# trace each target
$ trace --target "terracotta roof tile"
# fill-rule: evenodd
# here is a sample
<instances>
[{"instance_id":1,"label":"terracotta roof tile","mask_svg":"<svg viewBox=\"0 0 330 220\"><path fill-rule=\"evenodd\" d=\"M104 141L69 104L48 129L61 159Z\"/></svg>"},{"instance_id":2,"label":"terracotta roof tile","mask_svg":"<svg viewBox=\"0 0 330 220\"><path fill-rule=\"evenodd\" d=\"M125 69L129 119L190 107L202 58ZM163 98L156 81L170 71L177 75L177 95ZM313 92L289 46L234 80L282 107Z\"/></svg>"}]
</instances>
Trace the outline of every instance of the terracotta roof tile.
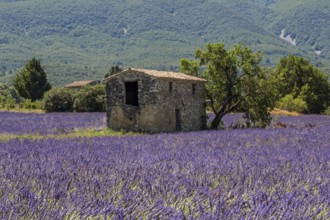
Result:
<instances>
[{"instance_id":1,"label":"terracotta roof tile","mask_svg":"<svg viewBox=\"0 0 330 220\"><path fill-rule=\"evenodd\" d=\"M198 77L188 75L183 73L177 72L162 71L145 69L131 68L129 69L123 70L122 72L118 73L119 74L130 71L138 72L146 74L157 78L168 79L186 80L191 81L202 82L206 82L206 80ZM113 75L113 76L117 75L117 74ZM111 78L112 76L108 77Z\"/></svg>"},{"instance_id":2,"label":"terracotta roof tile","mask_svg":"<svg viewBox=\"0 0 330 220\"><path fill-rule=\"evenodd\" d=\"M131 68L130 70L138 72L146 73L145 74L153 76L157 78L177 79L181 80L198 81L205 82L207 81L203 79L198 77L188 75L183 73L177 72L162 71L145 69L139 69Z\"/></svg>"},{"instance_id":3,"label":"terracotta roof tile","mask_svg":"<svg viewBox=\"0 0 330 220\"><path fill-rule=\"evenodd\" d=\"M96 83L95 81L91 80L86 80L84 81L76 81L66 85L64 87L68 88L72 88L81 87L95 83Z\"/></svg>"}]
</instances>

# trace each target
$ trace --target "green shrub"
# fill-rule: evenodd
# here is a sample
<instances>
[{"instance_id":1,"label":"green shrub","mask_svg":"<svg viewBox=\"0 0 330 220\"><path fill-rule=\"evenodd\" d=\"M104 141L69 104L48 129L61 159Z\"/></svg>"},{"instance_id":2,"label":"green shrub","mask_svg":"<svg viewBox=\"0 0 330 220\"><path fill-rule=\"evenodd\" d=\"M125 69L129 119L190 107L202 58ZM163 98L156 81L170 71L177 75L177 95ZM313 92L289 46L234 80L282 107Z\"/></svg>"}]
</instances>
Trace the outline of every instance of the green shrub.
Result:
<instances>
[{"instance_id":1,"label":"green shrub","mask_svg":"<svg viewBox=\"0 0 330 220\"><path fill-rule=\"evenodd\" d=\"M43 105L42 101L33 101L29 99L24 99L24 100L20 105L21 108L26 109L32 110L33 109L43 109Z\"/></svg>"},{"instance_id":2,"label":"green shrub","mask_svg":"<svg viewBox=\"0 0 330 220\"><path fill-rule=\"evenodd\" d=\"M99 85L90 86L86 87L80 91L75 95L74 102L73 106L75 111L80 112L104 112L106 108L106 104L105 85L103 84L97 84Z\"/></svg>"},{"instance_id":3,"label":"green shrub","mask_svg":"<svg viewBox=\"0 0 330 220\"><path fill-rule=\"evenodd\" d=\"M16 103L14 99L10 98L6 100L6 105L7 109L12 109L16 107Z\"/></svg>"},{"instance_id":4,"label":"green shrub","mask_svg":"<svg viewBox=\"0 0 330 220\"><path fill-rule=\"evenodd\" d=\"M22 99L19 94L17 90L13 87L8 86L4 84L0 83L0 99L1 103L4 103L8 101L6 100L10 100L10 102L14 101L16 105L22 101Z\"/></svg>"},{"instance_id":5,"label":"green shrub","mask_svg":"<svg viewBox=\"0 0 330 220\"><path fill-rule=\"evenodd\" d=\"M275 83L277 90L277 94L279 98L285 98L286 95L292 94L294 97L288 97L283 101L289 101L292 103L285 103L295 106L301 113L301 107L305 113L318 114L323 113L326 109L330 102L330 84L328 75L322 72L316 67L303 58L295 56L290 56L282 58L279 63L274 70L273 75L275 78ZM292 100L297 97L301 97L300 100ZM305 104L301 101L305 101L307 107L305 110Z\"/></svg>"},{"instance_id":6,"label":"green shrub","mask_svg":"<svg viewBox=\"0 0 330 220\"><path fill-rule=\"evenodd\" d=\"M289 111L293 111L301 113L303 113L307 111L307 103L300 97L294 98L292 94L289 94L280 99L277 105L278 108L283 109Z\"/></svg>"},{"instance_id":7,"label":"green shrub","mask_svg":"<svg viewBox=\"0 0 330 220\"><path fill-rule=\"evenodd\" d=\"M328 107L325 111L324 113L327 115L330 115L330 106L328 106Z\"/></svg>"},{"instance_id":8,"label":"green shrub","mask_svg":"<svg viewBox=\"0 0 330 220\"><path fill-rule=\"evenodd\" d=\"M69 112L73 111L73 106L74 100L73 96L73 91L65 88L59 87L60 88L56 88L52 89L45 94L43 101L44 106L44 110L47 112Z\"/></svg>"}]
</instances>

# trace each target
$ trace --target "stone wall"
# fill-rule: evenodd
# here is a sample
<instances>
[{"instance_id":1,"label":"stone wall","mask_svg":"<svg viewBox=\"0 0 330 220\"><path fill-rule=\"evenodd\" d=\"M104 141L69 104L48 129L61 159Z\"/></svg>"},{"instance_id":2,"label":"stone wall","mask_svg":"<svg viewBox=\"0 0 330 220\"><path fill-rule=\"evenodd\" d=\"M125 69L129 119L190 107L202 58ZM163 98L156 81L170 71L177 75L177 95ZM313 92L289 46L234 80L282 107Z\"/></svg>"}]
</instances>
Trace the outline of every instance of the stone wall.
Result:
<instances>
[{"instance_id":1,"label":"stone wall","mask_svg":"<svg viewBox=\"0 0 330 220\"><path fill-rule=\"evenodd\" d=\"M132 71L119 74L109 78L107 84L107 113L108 127L117 130L121 130L155 132L193 131L204 129L206 125L205 98L204 95L204 83L191 81L172 79L164 79L158 78L141 73ZM134 82L135 80L138 84L138 98L139 106L134 106L125 104L125 82Z\"/></svg>"},{"instance_id":2,"label":"stone wall","mask_svg":"<svg viewBox=\"0 0 330 220\"><path fill-rule=\"evenodd\" d=\"M164 125L166 121L167 123L168 129L172 131L177 131L176 124L177 119L176 116L176 111L179 110L181 119L181 131L189 131L200 130L205 128L206 121L204 89L204 83L199 83L186 81L174 80L160 80L157 82L159 90L159 97L162 99L158 106L160 111L165 111L167 117L163 119ZM172 83L172 92L169 91L169 84ZM195 88L193 93L193 84Z\"/></svg>"}]
</instances>

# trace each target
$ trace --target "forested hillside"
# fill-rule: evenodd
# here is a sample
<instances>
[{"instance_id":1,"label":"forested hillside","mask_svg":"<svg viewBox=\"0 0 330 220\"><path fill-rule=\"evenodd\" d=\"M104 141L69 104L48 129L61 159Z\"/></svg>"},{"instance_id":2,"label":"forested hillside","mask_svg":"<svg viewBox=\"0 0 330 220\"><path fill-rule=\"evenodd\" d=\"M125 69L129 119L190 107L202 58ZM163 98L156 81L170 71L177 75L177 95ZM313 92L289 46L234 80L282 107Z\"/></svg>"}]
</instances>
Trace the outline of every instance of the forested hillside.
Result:
<instances>
[{"instance_id":1,"label":"forested hillside","mask_svg":"<svg viewBox=\"0 0 330 220\"><path fill-rule=\"evenodd\" d=\"M219 42L224 43L229 47L236 43L245 43L256 51L264 52L264 65L272 66L282 57L288 54L303 56L318 66L329 72L330 44L328 37L330 33L330 5L328 0L309 1L305 0L254 0L250 1L238 0L99 0L92 1L84 0L77 1L69 0L52 1L48 0L0 0L0 82L10 83L16 71L23 66L26 61L34 57L40 59L48 75L50 82L54 85L61 85L75 80L90 79L101 79L111 66L118 65L125 67L135 67L176 70L180 58L191 58L195 50L202 47L207 43Z\"/></svg>"}]
</instances>

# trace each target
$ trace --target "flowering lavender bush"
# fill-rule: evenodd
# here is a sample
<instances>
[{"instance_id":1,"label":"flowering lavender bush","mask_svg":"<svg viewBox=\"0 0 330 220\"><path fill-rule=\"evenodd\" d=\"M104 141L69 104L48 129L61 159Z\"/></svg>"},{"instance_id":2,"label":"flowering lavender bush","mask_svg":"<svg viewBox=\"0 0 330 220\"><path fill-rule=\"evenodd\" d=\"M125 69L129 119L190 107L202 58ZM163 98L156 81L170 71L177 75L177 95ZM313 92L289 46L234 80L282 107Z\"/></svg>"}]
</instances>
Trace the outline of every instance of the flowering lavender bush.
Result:
<instances>
[{"instance_id":1,"label":"flowering lavender bush","mask_svg":"<svg viewBox=\"0 0 330 220\"><path fill-rule=\"evenodd\" d=\"M101 129L106 128L106 113L48 113L46 114L28 113L0 112L0 133L21 134L62 134L70 132L76 129L87 129L85 128ZM310 115L303 115L295 117L279 116L274 116L273 124L269 127L301 127L330 125L330 116ZM224 128L229 128L243 122L242 121L243 114L228 114L223 118ZM213 119L214 115L212 114L208 114L209 122Z\"/></svg>"},{"instance_id":2,"label":"flowering lavender bush","mask_svg":"<svg viewBox=\"0 0 330 220\"><path fill-rule=\"evenodd\" d=\"M272 117L273 119L271 125L267 128L276 128L280 127L284 128L289 127L293 128L314 127L326 126L330 126L330 116L328 115L301 115L292 117L292 116L273 115ZM221 126L225 129L229 129L233 127L240 127L240 125L244 125L244 121L245 121L243 117L244 115L240 113L237 113L233 114L228 114L223 117L223 126ZM208 121L206 122L210 123L214 118L215 117L213 113L208 113Z\"/></svg>"},{"instance_id":3,"label":"flowering lavender bush","mask_svg":"<svg viewBox=\"0 0 330 220\"><path fill-rule=\"evenodd\" d=\"M69 132L75 129L94 128L102 128L102 129L106 127L106 113L49 113L45 114L31 113L0 112L0 122L1 120L0 129L0 133L21 134L60 134Z\"/></svg>"},{"instance_id":4,"label":"flowering lavender bush","mask_svg":"<svg viewBox=\"0 0 330 220\"><path fill-rule=\"evenodd\" d=\"M311 126L279 128L231 130L137 136L69 139L45 139L37 141L27 140L13 140L0 144L0 219L61 219L65 218L84 219L88 218L101 219L315 219L330 219L330 213L330 135L330 126L328 122L318 126Z\"/></svg>"},{"instance_id":5,"label":"flowering lavender bush","mask_svg":"<svg viewBox=\"0 0 330 220\"><path fill-rule=\"evenodd\" d=\"M273 116L273 122L271 127L276 127L278 126L295 128L314 127L330 127L330 116L326 115L301 115L299 116L294 117L286 116Z\"/></svg>"}]
</instances>

